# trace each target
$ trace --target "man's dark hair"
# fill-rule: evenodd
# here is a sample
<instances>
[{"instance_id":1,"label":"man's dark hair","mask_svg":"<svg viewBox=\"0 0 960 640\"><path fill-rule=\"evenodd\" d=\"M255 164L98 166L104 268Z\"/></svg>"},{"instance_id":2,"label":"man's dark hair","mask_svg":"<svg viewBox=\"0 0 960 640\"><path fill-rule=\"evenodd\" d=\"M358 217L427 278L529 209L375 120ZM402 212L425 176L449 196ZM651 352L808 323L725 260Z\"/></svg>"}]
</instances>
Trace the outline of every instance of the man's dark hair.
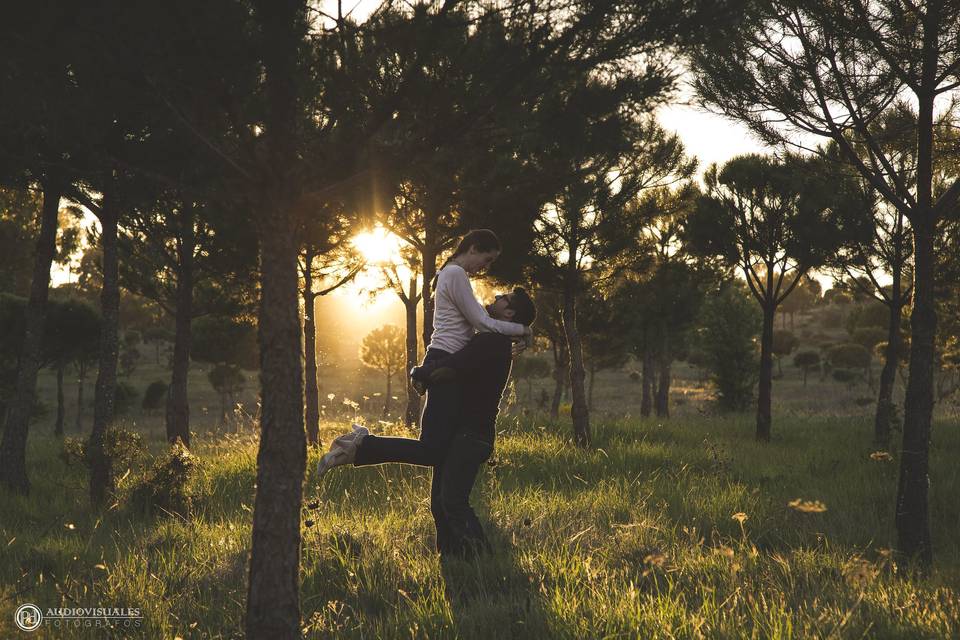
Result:
<instances>
[{"instance_id":1,"label":"man's dark hair","mask_svg":"<svg viewBox=\"0 0 960 640\"><path fill-rule=\"evenodd\" d=\"M537 310L533 300L523 287L518 287L513 290L510 304L510 308L514 310L514 314L512 321L520 323L529 326L533 323L537 315Z\"/></svg>"}]
</instances>

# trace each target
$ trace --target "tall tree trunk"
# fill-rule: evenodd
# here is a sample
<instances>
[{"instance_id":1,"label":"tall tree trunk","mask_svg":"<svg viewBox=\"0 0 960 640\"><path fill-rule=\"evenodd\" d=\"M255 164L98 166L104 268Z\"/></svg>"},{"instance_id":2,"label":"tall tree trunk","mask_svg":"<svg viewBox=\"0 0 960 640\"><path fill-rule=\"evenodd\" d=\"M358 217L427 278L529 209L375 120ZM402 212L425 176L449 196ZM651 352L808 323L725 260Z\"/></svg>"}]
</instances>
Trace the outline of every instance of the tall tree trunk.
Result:
<instances>
[{"instance_id":1,"label":"tall tree trunk","mask_svg":"<svg viewBox=\"0 0 960 640\"><path fill-rule=\"evenodd\" d=\"M656 391L655 406L655 410L657 417L669 418L669 394L672 356L669 341L669 332L665 322L660 326L661 342L661 347L657 361L659 378Z\"/></svg>"},{"instance_id":2,"label":"tall tree trunk","mask_svg":"<svg viewBox=\"0 0 960 640\"><path fill-rule=\"evenodd\" d=\"M258 332L261 376L261 432L258 456L245 627L245 636L251 640L291 640L301 638L299 592L300 516L306 456L301 329L298 313L297 228L293 203L297 187L289 177L296 173L297 72L299 45L303 39L302 3L297 0L256 0L254 4L262 29L262 48L266 75L265 88L266 106L265 129L269 170L261 195L264 218L259 222L261 289Z\"/></svg>"},{"instance_id":3,"label":"tall tree trunk","mask_svg":"<svg viewBox=\"0 0 960 640\"><path fill-rule=\"evenodd\" d=\"M383 417L386 418L389 414L390 403L391 399L392 387L392 372L388 372L386 378L386 392L384 405L383 412Z\"/></svg>"},{"instance_id":4,"label":"tall tree trunk","mask_svg":"<svg viewBox=\"0 0 960 640\"><path fill-rule=\"evenodd\" d=\"M407 427L411 427L418 423L421 409L419 396L410 383L406 375L418 362L417 305L419 298L417 294L417 280L415 274L410 278L408 295L404 301L406 325L406 366L404 379L407 379L406 389L407 400L405 414L405 423Z\"/></svg>"},{"instance_id":5,"label":"tall tree trunk","mask_svg":"<svg viewBox=\"0 0 960 640\"><path fill-rule=\"evenodd\" d=\"M897 499L896 521L899 551L910 557L918 557L925 566L932 561L928 506L928 489L929 443L933 404L933 372L935 361L934 341L937 320L934 304L933 280L934 274L933 239L933 225L925 223L914 224L915 257L914 307L911 316L911 347L909 369L904 409L903 439Z\"/></svg>"},{"instance_id":6,"label":"tall tree trunk","mask_svg":"<svg viewBox=\"0 0 960 640\"><path fill-rule=\"evenodd\" d=\"M18 363L16 394L7 409L5 426L0 444L0 480L13 491L26 495L30 488L25 459L29 422L34 404L37 375L40 363L44 321L49 291L50 271L56 250L59 204L62 193L61 184L49 178L43 182L43 202L40 217L40 231L35 248L30 295L25 311L25 331L22 339Z\"/></svg>"},{"instance_id":7,"label":"tall tree trunk","mask_svg":"<svg viewBox=\"0 0 960 640\"><path fill-rule=\"evenodd\" d=\"M773 363L772 362L772 349L775 313L775 309L771 303L764 303L761 345L760 371L758 387L758 397L756 423L756 440L761 441L770 441L772 418L771 412Z\"/></svg>"},{"instance_id":8,"label":"tall tree trunk","mask_svg":"<svg viewBox=\"0 0 960 640\"><path fill-rule=\"evenodd\" d=\"M60 436L64 435L64 420L65 414L64 391L64 386L63 382L64 376L64 363L59 363L56 368L57 388L57 413L55 427L55 435Z\"/></svg>"},{"instance_id":9,"label":"tall tree trunk","mask_svg":"<svg viewBox=\"0 0 960 640\"><path fill-rule=\"evenodd\" d=\"M180 243L178 255L175 329L171 383L167 397L166 416L166 435L168 442L173 443L179 438L185 446L190 447L188 384L188 377L192 337L191 332L191 322L193 313L194 259L195 243L194 214L191 203L185 201L181 204L180 219Z\"/></svg>"},{"instance_id":10,"label":"tall tree trunk","mask_svg":"<svg viewBox=\"0 0 960 640\"><path fill-rule=\"evenodd\" d=\"M896 408L893 398L893 393L899 356L901 341L900 317L902 312L901 285L902 272L900 266L895 264L889 303L888 337L887 344L884 354L884 362L879 381L879 392L874 424L874 442L876 446L886 448L889 444L892 422L894 418Z\"/></svg>"},{"instance_id":11,"label":"tall tree trunk","mask_svg":"<svg viewBox=\"0 0 960 640\"><path fill-rule=\"evenodd\" d=\"M566 382L569 376L569 352L565 343L556 346L555 353L555 359L554 378L555 386L551 404L551 415L554 419L559 417L559 411Z\"/></svg>"},{"instance_id":12,"label":"tall tree trunk","mask_svg":"<svg viewBox=\"0 0 960 640\"><path fill-rule=\"evenodd\" d=\"M84 392L86 373L86 363L81 359L79 366L77 400L77 411L75 425L75 430L78 432L82 431L82 419L84 407Z\"/></svg>"},{"instance_id":13,"label":"tall tree trunk","mask_svg":"<svg viewBox=\"0 0 960 640\"><path fill-rule=\"evenodd\" d=\"M925 568L932 564L932 548L930 532L928 495L929 481L929 447L934 396L935 340L937 325L935 301L935 239L937 221L933 208L933 132L935 96L931 90L918 91L917 134L916 207L910 220L914 237L914 278L909 371L904 406L903 437L895 519L898 538L898 552L909 558L917 558ZM930 7L923 25L922 87L933 87L938 71L936 26L939 20L938 4Z\"/></svg>"},{"instance_id":14,"label":"tall tree trunk","mask_svg":"<svg viewBox=\"0 0 960 640\"><path fill-rule=\"evenodd\" d=\"M430 225L427 225L427 235L424 249L421 253L423 277L422 293L423 309L423 320L422 333L424 349L428 348L432 337L433 329L434 302L433 295L433 280L437 272L437 251L433 244L433 240L429 236Z\"/></svg>"},{"instance_id":15,"label":"tall tree trunk","mask_svg":"<svg viewBox=\"0 0 960 640\"><path fill-rule=\"evenodd\" d=\"M320 418L319 401L318 372L316 353L316 295L313 290L312 264L315 256L312 250L308 248L305 255L305 263L303 296L304 308L304 336L305 390L306 428L308 445L319 446L319 422Z\"/></svg>"},{"instance_id":16,"label":"tall tree trunk","mask_svg":"<svg viewBox=\"0 0 960 640\"><path fill-rule=\"evenodd\" d=\"M574 440L577 445L583 447L590 447L591 439L589 417L584 386L585 373L584 368L581 339L576 324L576 294L573 283L568 281L564 285L562 323L570 357L571 413L573 428ZM576 277L571 273L574 266L572 260L568 267L568 278ZM576 252L571 252L574 257Z\"/></svg>"},{"instance_id":17,"label":"tall tree trunk","mask_svg":"<svg viewBox=\"0 0 960 640\"><path fill-rule=\"evenodd\" d=\"M589 367L589 378L587 396L587 406L590 411L594 411L594 393L596 370L595 365L591 363Z\"/></svg>"},{"instance_id":18,"label":"tall tree trunk","mask_svg":"<svg viewBox=\"0 0 960 640\"><path fill-rule=\"evenodd\" d=\"M669 418L669 399L671 380L671 361L666 357L662 355L659 364L659 375L656 398L655 408L657 417Z\"/></svg>"},{"instance_id":19,"label":"tall tree trunk","mask_svg":"<svg viewBox=\"0 0 960 640\"><path fill-rule=\"evenodd\" d=\"M112 193L105 191L99 216L102 229L101 240L103 255L102 269L103 273L103 283L101 293L101 308L102 320L99 351L99 366L95 389L93 425L87 448L90 459L90 496L92 504L102 506L112 488L112 462L105 447L105 435L114 418L119 342L119 290L117 240L118 216L117 204Z\"/></svg>"},{"instance_id":20,"label":"tall tree trunk","mask_svg":"<svg viewBox=\"0 0 960 640\"><path fill-rule=\"evenodd\" d=\"M653 404L654 386L655 375L654 370L654 360L652 350L649 345L649 341L647 341L644 347L642 358L642 385L641 412L641 417L649 417L651 413Z\"/></svg>"}]
</instances>

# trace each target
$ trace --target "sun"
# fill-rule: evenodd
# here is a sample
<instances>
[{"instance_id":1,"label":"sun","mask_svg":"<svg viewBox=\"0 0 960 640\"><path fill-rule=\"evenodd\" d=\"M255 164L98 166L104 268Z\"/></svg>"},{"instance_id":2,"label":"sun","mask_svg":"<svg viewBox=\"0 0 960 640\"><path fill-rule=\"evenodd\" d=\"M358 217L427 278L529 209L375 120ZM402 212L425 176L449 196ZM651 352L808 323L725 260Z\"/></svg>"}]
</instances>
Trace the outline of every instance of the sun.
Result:
<instances>
[{"instance_id":1,"label":"sun","mask_svg":"<svg viewBox=\"0 0 960 640\"><path fill-rule=\"evenodd\" d=\"M398 265L402 260L400 252L401 242L399 238L379 225L371 229L357 234L352 239L352 244L361 254L367 263L373 265Z\"/></svg>"}]
</instances>

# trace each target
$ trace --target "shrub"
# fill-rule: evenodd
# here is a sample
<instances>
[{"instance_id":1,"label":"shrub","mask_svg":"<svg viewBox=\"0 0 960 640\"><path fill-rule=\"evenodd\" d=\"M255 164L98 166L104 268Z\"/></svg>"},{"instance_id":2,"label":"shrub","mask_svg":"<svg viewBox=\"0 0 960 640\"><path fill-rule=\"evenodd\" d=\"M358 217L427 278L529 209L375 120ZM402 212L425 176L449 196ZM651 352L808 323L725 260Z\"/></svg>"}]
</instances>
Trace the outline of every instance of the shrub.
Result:
<instances>
[{"instance_id":1,"label":"shrub","mask_svg":"<svg viewBox=\"0 0 960 640\"><path fill-rule=\"evenodd\" d=\"M148 515L155 515L158 511L167 514L176 514L186 518L192 511L195 499L191 489L191 480L199 466L198 459L188 451L178 439L165 454L155 459L133 488L130 495L130 506Z\"/></svg>"},{"instance_id":2,"label":"shrub","mask_svg":"<svg viewBox=\"0 0 960 640\"><path fill-rule=\"evenodd\" d=\"M865 369L870 366L871 354L866 348L859 344L853 343L845 343L831 346L827 352L827 357L834 369Z\"/></svg>"},{"instance_id":3,"label":"shrub","mask_svg":"<svg viewBox=\"0 0 960 640\"><path fill-rule=\"evenodd\" d=\"M851 387L859 380L860 376L855 372L845 369L834 369L832 372L832 377L839 382L846 383Z\"/></svg>"},{"instance_id":4,"label":"shrub","mask_svg":"<svg viewBox=\"0 0 960 640\"><path fill-rule=\"evenodd\" d=\"M642 376L640 372L635 370L631 370L628 375L629 379L633 382L638 382L640 381Z\"/></svg>"},{"instance_id":5,"label":"shrub","mask_svg":"<svg viewBox=\"0 0 960 640\"><path fill-rule=\"evenodd\" d=\"M163 408L167 393L168 385L162 381L154 381L149 385L145 391L141 407L145 411L157 411Z\"/></svg>"},{"instance_id":6,"label":"shrub","mask_svg":"<svg viewBox=\"0 0 960 640\"><path fill-rule=\"evenodd\" d=\"M802 370L804 384L806 384L808 373L820 367L821 357L816 351L799 351L793 358L794 365Z\"/></svg>"},{"instance_id":7,"label":"shrub","mask_svg":"<svg viewBox=\"0 0 960 640\"><path fill-rule=\"evenodd\" d=\"M707 367L717 388L719 404L723 410L740 411L747 409L753 398L753 388L758 376L759 369L756 339L760 331L761 318L758 308L743 286L728 283L718 294L708 298L702 310L702 326L699 337L699 346L707 355Z\"/></svg>"},{"instance_id":8,"label":"shrub","mask_svg":"<svg viewBox=\"0 0 960 640\"><path fill-rule=\"evenodd\" d=\"M843 311L839 308L831 306L824 309L823 310L820 315L820 323L822 327L831 329L838 328L843 326L844 318Z\"/></svg>"},{"instance_id":9,"label":"shrub","mask_svg":"<svg viewBox=\"0 0 960 640\"><path fill-rule=\"evenodd\" d=\"M114 486L116 476L122 469L124 473L138 465L139 461L146 455L146 451L142 436L136 432L118 425L109 426L104 435L104 446L105 452L110 462L110 476L109 485ZM79 437L69 437L64 439L63 448L60 457L68 465L79 464L89 469L91 464L87 449L88 439Z\"/></svg>"},{"instance_id":10,"label":"shrub","mask_svg":"<svg viewBox=\"0 0 960 640\"><path fill-rule=\"evenodd\" d=\"M124 333L124 341L125 345L132 347L139 345L142 341L142 336L140 331L130 329Z\"/></svg>"},{"instance_id":11,"label":"shrub","mask_svg":"<svg viewBox=\"0 0 960 640\"><path fill-rule=\"evenodd\" d=\"M134 404L139 396L139 392L136 387L131 384L124 382L118 382L116 386L114 404L114 410L116 415L123 415L127 414Z\"/></svg>"}]
</instances>

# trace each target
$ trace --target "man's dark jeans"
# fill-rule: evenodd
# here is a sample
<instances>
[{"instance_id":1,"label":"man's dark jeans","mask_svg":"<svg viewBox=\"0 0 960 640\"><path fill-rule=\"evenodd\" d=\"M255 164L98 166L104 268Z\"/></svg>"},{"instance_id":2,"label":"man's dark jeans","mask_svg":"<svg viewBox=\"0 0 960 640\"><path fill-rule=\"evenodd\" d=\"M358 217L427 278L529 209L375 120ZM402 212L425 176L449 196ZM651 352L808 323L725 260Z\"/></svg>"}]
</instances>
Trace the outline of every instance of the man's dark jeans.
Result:
<instances>
[{"instance_id":1,"label":"man's dark jeans","mask_svg":"<svg viewBox=\"0 0 960 640\"><path fill-rule=\"evenodd\" d=\"M455 435L447 455L442 462L434 467L431 495L431 509L437 528L437 549L442 554L462 555L488 549L489 545L480 522L469 501L470 495L481 467L492 455L493 445L465 430Z\"/></svg>"},{"instance_id":2,"label":"man's dark jeans","mask_svg":"<svg viewBox=\"0 0 960 640\"><path fill-rule=\"evenodd\" d=\"M471 434L457 432L462 389L457 381L432 384L427 392L427 401L421 416L421 431L419 439L366 436L356 454L354 466L397 462L434 467L431 491L431 510L437 530L437 549L442 553L460 553L467 547L485 543L483 531L469 503L469 495L480 467L492 454L492 444L478 439ZM424 359L424 364L448 356L447 352L436 349L429 349Z\"/></svg>"}]
</instances>

